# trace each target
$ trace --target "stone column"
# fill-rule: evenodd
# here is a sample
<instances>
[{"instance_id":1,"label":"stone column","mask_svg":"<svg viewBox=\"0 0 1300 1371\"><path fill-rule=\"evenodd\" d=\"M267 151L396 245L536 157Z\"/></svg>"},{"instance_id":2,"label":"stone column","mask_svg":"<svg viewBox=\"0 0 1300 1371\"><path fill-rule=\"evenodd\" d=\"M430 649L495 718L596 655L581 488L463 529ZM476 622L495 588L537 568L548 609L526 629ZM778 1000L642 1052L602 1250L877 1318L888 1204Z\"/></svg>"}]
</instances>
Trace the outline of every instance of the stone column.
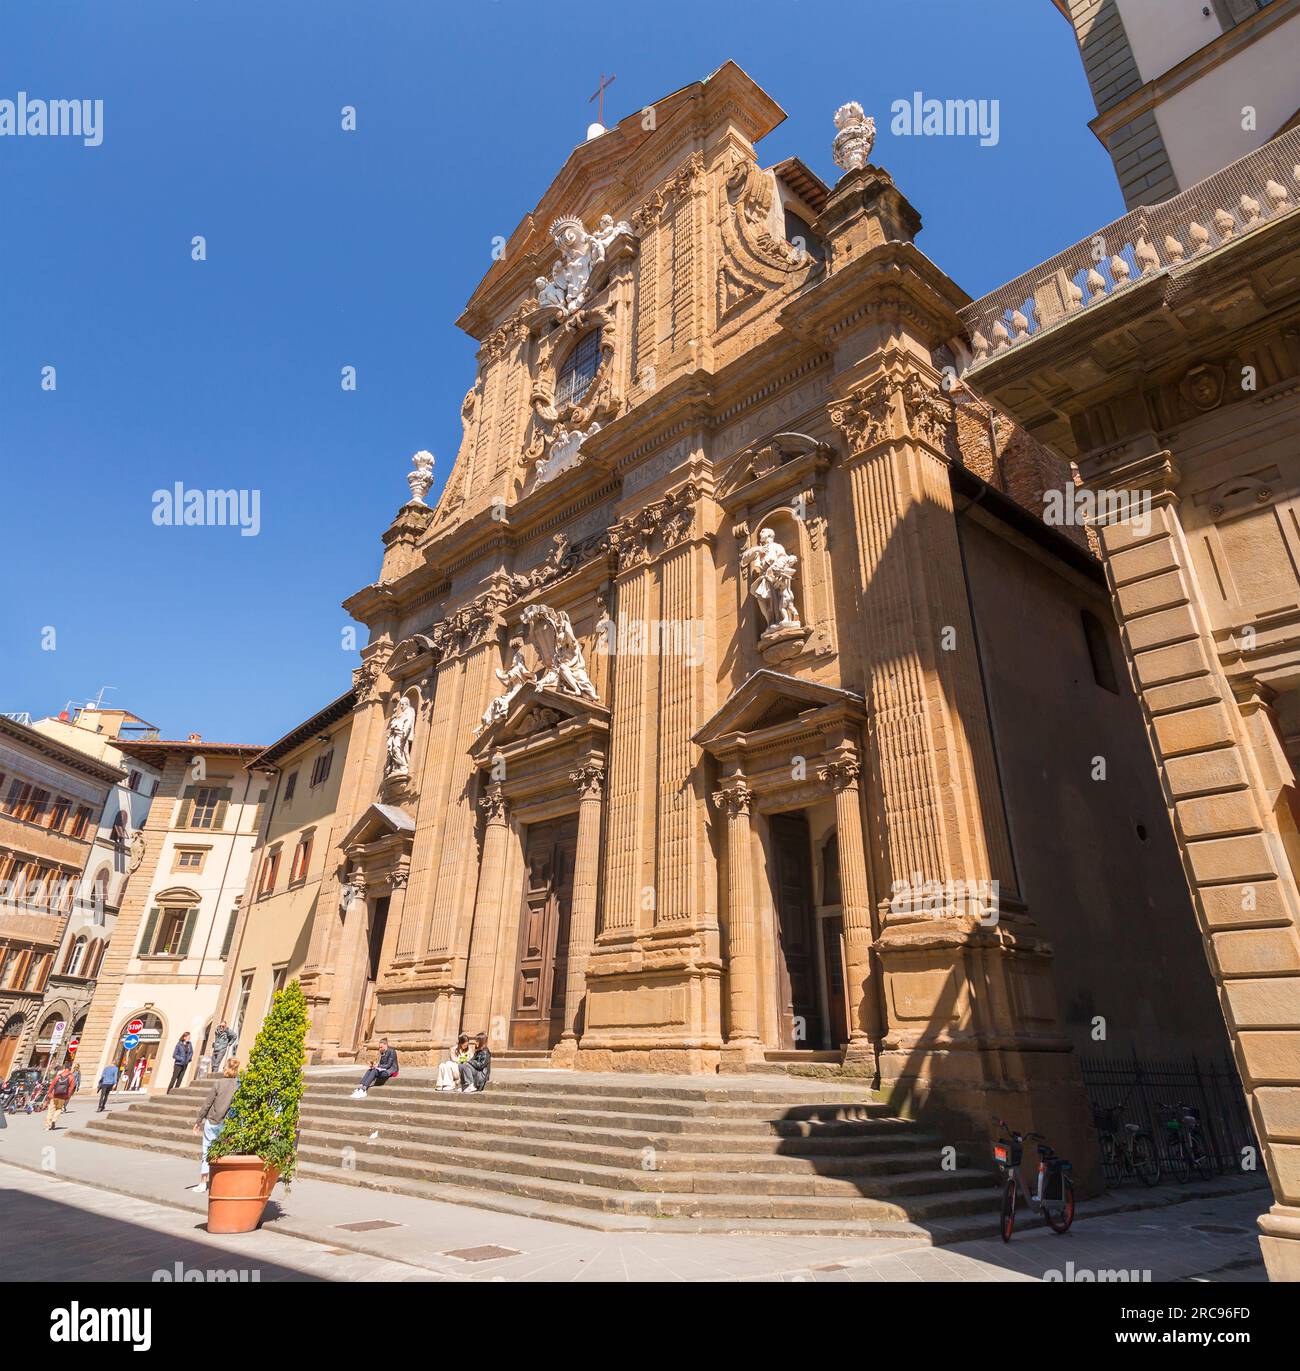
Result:
<instances>
[{"instance_id":1,"label":"stone column","mask_svg":"<svg viewBox=\"0 0 1300 1371\"><path fill-rule=\"evenodd\" d=\"M874 1056L874 1047L879 1038L883 1007L872 961L872 947L875 937L867 872L859 780L862 768L858 756L843 752L833 756L818 772L819 778L832 788L834 795L845 952L845 980L849 996L850 1022L849 1057Z\"/></svg>"},{"instance_id":2,"label":"stone column","mask_svg":"<svg viewBox=\"0 0 1300 1371\"><path fill-rule=\"evenodd\" d=\"M563 1034L552 1055L553 1065L572 1066L576 1057L582 1024L582 1007L585 996L587 964L595 938L597 913L601 843L602 797L605 775L603 765L588 761L570 774L570 779L579 790L578 831L571 904Z\"/></svg>"},{"instance_id":3,"label":"stone column","mask_svg":"<svg viewBox=\"0 0 1300 1371\"><path fill-rule=\"evenodd\" d=\"M733 780L713 795L715 805L726 814L728 969L730 997L730 1022L725 1055L743 1062L762 1060L763 1053L758 1030L758 998L756 940L756 911L751 821L753 793L743 781Z\"/></svg>"},{"instance_id":4,"label":"stone column","mask_svg":"<svg viewBox=\"0 0 1300 1371\"><path fill-rule=\"evenodd\" d=\"M486 1031L492 1010L491 1000L496 970L496 960L503 909L503 884L510 832L508 805L500 784L493 781L485 787L478 801L486 820L472 929L462 1020L462 1032Z\"/></svg>"},{"instance_id":5,"label":"stone column","mask_svg":"<svg viewBox=\"0 0 1300 1371\"><path fill-rule=\"evenodd\" d=\"M1089 484L1138 488L1152 495L1152 503L1100 528L1103 556L1130 672L1148 721L1148 735L1162 775L1201 930L1276 1203L1260 1220L1262 1252L1271 1280L1300 1281L1300 1005L1300 891L1270 801L1280 786L1269 783L1269 766L1284 755L1269 720L1261 716L1248 683L1241 684L1246 718L1224 673L1201 600L1188 543L1178 513L1178 472L1168 452L1160 452L1120 469L1101 473Z\"/></svg>"}]
</instances>

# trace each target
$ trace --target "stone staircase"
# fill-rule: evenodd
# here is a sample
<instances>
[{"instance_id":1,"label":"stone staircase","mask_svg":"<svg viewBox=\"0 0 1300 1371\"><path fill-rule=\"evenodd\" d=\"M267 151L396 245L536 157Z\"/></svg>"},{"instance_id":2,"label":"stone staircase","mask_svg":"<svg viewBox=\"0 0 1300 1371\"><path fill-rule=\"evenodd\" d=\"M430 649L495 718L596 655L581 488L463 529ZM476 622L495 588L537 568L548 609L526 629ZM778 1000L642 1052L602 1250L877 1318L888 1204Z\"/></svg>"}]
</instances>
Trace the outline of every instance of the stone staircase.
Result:
<instances>
[{"instance_id":1,"label":"stone staircase","mask_svg":"<svg viewBox=\"0 0 1300 1371\"><path fill-rule=\"evenodd\" d=\"M897 1117L863 1088L773 1078L630 1076L499 1070L483 1095L440 1094L413 1072L354 1101L355 1074L309 1074L301 1115L299 1175L607 1229L886 1235L931 1242L953 1241L995 1232L997 1209L991 1168L972 1166L959 1147L954 1169L944 1169L942 1149L953 1142ZM90 1119L78 1136L127 1147L194 1156L198 1147L190 1126L206 1087L199 1084Z\"/></svg>"}]
</instances>

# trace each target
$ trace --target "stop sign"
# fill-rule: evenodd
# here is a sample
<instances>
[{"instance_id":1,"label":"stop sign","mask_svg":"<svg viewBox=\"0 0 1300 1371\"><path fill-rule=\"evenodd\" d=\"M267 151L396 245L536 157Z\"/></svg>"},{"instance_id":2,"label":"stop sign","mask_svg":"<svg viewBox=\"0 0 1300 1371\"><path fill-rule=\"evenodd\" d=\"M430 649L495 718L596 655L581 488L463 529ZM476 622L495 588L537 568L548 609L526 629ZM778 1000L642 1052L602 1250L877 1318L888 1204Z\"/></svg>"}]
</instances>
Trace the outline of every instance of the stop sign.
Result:
<instances>
[{"instance_id":1,"label":"stop sign","mask_svg":"<svg viewBox=\"0 0 1300 1371\"><path fill-rule=\"evenodd\" d=\"M137 1018L130 1021L127 1026L127 1032L131 1034L137 1034L143 1029L144 1025L141 1019Z\"/></svg>"}]
</instances>

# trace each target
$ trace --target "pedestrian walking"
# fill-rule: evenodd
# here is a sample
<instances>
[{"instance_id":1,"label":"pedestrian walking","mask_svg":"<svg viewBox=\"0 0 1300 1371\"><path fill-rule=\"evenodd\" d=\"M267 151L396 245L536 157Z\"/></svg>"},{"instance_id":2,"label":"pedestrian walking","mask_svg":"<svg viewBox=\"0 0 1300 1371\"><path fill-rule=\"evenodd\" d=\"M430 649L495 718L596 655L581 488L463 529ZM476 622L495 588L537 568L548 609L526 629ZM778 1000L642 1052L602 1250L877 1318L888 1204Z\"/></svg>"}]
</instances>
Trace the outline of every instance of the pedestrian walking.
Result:
<instances>
[{"instance_id":1,"label":"pedestrian walking","mask_svg":"<svg viewBox=\"0 0 1300 1371\"><path fill-rule=\"evenodd\" d=\"M193 1130L196 1135L202 1130L203 1142L200 1179L196 1185L189 1187L192 1191L202 1192L207 1190L209 1173L208 1151L221 1132L229 1113L238 1083L239 1061L231 1056L225 1063L222 1075L215 1080L196 1119Z\"/></svg>"},{"instance_id":2,"label":"pedestrian walking","mask_svg":"<svg viewBox=\"0 0 1300 1371\"><path fill-rule=\"evenodd\" d=\"M183 1032L173 1051L173 1068L172 1075L168 1088L169 1094L180 1084L193 1057L193 1049L189 1032Z\"/></svg>"},{"instance_id":3,"label":"pedestrian walking","mask_svg":"<svg viewBox=\"0 0 1300 1371\"><path fill-rule=\"evenodd\" d=\"M118 1066L110 1062L104 1068L98 1080L97 1087L99 1095L99 1101L97 1112L104 1112L109 1095L116 1086L118 1082L120 1074Z\"/></svg>"},{"instance_id":4,"label":"pedestrian walking","mask_svg":"<svg viewBox=\"0 0 1300 1371\"><path fill-rule=\"evenodd\" d=\"M49 1085L45 1126L46 1130L54 1130L58 1116L64 1109L74 1089L73 1073L65 1064L55 1074Z\"/></svg>"}]
</instances>

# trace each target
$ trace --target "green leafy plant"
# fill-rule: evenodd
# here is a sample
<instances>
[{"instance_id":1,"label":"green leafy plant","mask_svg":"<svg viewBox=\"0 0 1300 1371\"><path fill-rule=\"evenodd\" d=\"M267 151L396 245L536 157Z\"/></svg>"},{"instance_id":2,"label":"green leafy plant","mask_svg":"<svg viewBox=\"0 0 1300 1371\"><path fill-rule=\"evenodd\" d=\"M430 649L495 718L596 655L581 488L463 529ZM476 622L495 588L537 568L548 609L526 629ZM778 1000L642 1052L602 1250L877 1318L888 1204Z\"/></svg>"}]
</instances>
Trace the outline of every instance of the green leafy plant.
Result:
<instances>
[{"instance_id":1,"label":"green leafy plant","mask_svg":"<svg viewBox=\"0 0 1300 1371\"><path fill-rule=\"evenodd\" d=\"M226 1124L209 1150L209 1160L234 1155L255 1155L279 1171L280 1179L288 1185L296 1168L300 1105L304 1087L305 1036L309 1025L306 1001L297 979L274 995L272 1006L255 1041L246 1068L242 1071Z\"/></svg>"}]
</instances>

